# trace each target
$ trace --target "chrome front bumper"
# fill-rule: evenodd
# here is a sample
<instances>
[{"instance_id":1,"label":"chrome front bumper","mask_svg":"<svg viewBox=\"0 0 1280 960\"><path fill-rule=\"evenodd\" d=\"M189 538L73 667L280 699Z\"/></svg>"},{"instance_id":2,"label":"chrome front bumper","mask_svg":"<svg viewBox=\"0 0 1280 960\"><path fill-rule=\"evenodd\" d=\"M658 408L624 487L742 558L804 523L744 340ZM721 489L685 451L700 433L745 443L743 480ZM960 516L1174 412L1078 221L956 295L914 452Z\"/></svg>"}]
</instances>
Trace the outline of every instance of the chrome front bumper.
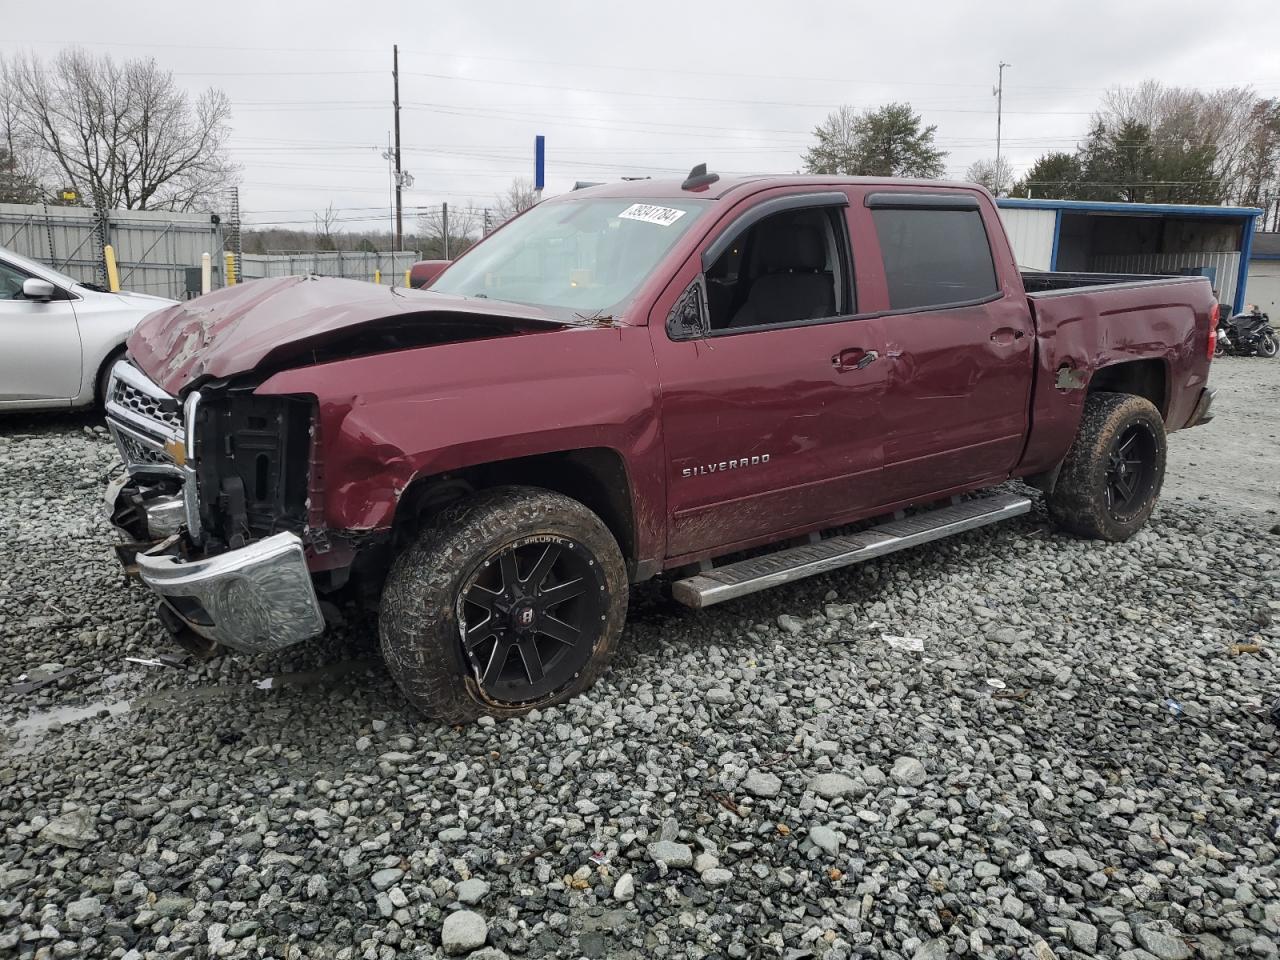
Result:
<instances>
[{"instance_id":1,"label":"chrome front bumper","mask_svg":"<svg viewBox=\"0 0 1280 960\"><path fill-rule=\"evenodd\" d=\"M188 561L169 552L182 544L183 534L177 533L149 549L141 549L132 557L140 578L181 622L202 637L245 653L273 652L318 635L326 626L307 566L302 540L289 531L271 536L239 549ZM113 512L122 487L114 487L107 507Z\"/></svg>"},{"instance_id":2,"label":"chrome front bumper","mask_svg":"<svg viewBox=\"0 0 1280 960\"><path fill-rule=\"evenodd\" d=\"M153 552L136 554L139 576L194 632L228 647L248 653L272 652L318 635L324 628L324 620L306 564L302 540L288 531L268 537L240 549L199 560L183 561L174 556Z\"/></svg>"}]
</instances>

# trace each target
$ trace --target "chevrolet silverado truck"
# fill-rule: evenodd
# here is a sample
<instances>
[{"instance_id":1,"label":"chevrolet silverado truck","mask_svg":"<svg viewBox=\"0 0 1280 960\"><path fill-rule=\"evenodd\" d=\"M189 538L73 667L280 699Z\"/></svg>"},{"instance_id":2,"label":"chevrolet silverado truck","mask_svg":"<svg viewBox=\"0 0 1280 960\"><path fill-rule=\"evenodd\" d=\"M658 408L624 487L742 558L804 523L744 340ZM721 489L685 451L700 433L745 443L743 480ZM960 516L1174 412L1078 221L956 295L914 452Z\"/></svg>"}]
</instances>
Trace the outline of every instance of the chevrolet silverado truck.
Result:
<instances>
[{"instance_id":1,"label":"chevrolet silverado truck","mask_svg":"<svg viewBox=\"0 0 1280 960\"><path fill-rule=\"evenodd\" d=\"M123 563L159 596L161 621L188 648L268 652L318 636L337 603L361 602L373 613L387 667L411 703L451 723L557 703L585 689L606 669L625 621L630 584L663 575L675 599L697 609L1027 512L1034 492L1005 482L1018 477L1043 491L1052 520L1075 535L1118 542L1145 524L1163 483L1167 432L1210 420L1215 301L1207 279L1020 273L990 194L974 184L819 177L720 178L697 167L687 180L606 185L544 201L495 232L417 290L314 277L264 278L154 313L134 333L109 385L108 420L127 469L107 492Z\"/></svg>"}]
</instances>

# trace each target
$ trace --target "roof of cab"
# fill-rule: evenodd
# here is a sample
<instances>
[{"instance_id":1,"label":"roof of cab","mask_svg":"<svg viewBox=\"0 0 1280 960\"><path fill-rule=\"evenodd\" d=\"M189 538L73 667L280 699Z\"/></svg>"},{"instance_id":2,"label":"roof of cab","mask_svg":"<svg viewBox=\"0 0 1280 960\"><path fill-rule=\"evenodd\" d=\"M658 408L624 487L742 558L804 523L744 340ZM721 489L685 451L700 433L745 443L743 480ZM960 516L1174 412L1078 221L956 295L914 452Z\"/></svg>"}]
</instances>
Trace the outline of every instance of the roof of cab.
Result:
<instances>
[{"instance_id":1,"label":"roof of cab","mask_svg":"<svg viewBox=\"0 0 1280 960\"><path fill-rule=\"evenodd\" d=\"M946 188L985 191L977 184L952 181L871 177L856 177L813 175L753 175L745 176L722 177L708 186L694 189L683 189L681 179L658 179L628 180L580 189L548 199L561 201L588 197L634 199L674 199L678 198L716 200L732 195L739 196L774 187L799 186L824 187L854 185L899 186Z\"/></svg>"}]
</instances>

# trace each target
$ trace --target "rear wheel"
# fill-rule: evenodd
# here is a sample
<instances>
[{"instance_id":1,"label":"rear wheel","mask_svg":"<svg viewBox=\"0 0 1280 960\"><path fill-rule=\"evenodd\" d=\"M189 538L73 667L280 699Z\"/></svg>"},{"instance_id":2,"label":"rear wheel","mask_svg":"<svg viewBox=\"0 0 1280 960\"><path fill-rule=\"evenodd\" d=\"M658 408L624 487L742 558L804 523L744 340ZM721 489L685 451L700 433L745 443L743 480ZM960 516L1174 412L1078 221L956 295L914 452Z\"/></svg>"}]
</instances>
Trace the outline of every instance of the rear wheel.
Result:
<instances>
[{"instance_id":1,"label":"rear wheel","mask_svg":"<svg viewBox=\"0 0 1280 960\"><path fill-rule=\"evenodd\" d=\"M428 715L453 723L469 721L482 714L509 715L564 701L590 686L607 667L625 618L627 599L625 566L615 540L599 518L580 503L557 493L536 488L514 487L485 491L445 510L393 566L383 593L380 618L381 645L389 670L411 702Z\"/></svg>"},{"instance_id":2,"label":"rear wheel","mask_svg":"<svg viewBox=\"0 0 1280 960\"><path fill-rule=\"evenodd\" d=\"M1257 350L1259 355L1266 358L1274 358L1280 350L1280 343L1277 342L1277 335L1273 332L1264 333L1259 341Z\"/></svg>"},{"instance_id":3,"label":"rear wheel","mask_svg":"<svg viewBox=\"0 0 1280 960\"><path fill-rule=\"evenodd\" d=\"M1163 422L1155 406L1144 398L1126 394L1100 392L1088 396L1079 429L1048 500L1050 515L1059 526L1083 537L1116 541L1127 539L1145 524L1156 502L1163 481L1166 458L1166 440Z\"/></svg>"}]
</instances>

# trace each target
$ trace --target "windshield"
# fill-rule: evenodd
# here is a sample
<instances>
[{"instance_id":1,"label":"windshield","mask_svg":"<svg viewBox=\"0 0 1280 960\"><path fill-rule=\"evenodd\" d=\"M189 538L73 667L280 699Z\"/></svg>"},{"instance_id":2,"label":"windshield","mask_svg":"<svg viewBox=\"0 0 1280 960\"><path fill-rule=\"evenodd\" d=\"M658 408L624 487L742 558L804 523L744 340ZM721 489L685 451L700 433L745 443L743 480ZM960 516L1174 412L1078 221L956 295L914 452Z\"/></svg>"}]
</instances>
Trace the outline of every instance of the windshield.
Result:
<instances>
[{"instance_id":1,"label":"windshield","mask_svg":"<svg viewBox=\"0 0 1280 960\"><path fill-rule=\"evenodd\" d=\"M429 288L437 292L518 302L589 317L619 313L648 274L705 210L709 201L682 199L641 203L626 199L585 198L536 206L486 240L445 271Z\"/></svg>"},{"instance_id":2,"label":"windshield","mask_svg":"<svg viewBox=\"0 0 1280 960\"><path fill-rule=\"evenodd\" d=\"M28 259L4 248L0 248L0 260L8 261L12 265L25 272L48 280L65 288L69 288L80 283L77 280L47 266Z\"/></svg>"}]
</instances>

